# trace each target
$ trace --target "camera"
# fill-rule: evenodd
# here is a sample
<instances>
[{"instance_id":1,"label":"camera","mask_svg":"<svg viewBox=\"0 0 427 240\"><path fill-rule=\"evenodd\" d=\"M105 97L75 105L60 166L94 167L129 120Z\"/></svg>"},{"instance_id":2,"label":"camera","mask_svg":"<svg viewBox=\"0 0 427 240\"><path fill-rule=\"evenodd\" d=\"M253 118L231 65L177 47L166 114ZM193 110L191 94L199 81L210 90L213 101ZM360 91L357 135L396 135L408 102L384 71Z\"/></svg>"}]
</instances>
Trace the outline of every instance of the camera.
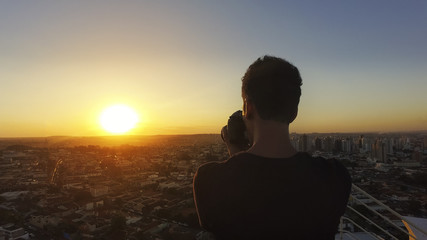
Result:
<instances>
[{"instance_id":1,"label":"camera","mask_svg":"<svg viewBox=\"0 0 427 240\"><path fill-rule=\"evenodd\" d=\"M221 135L221 136L224 141L224 133L226 133L231 144L235 145L243 150L247 150L250 146L250 144L249 140L247 136L246 127L244 123L241 110L239 110L235 112L229 117L227 125L222 128Z\"/></svg>"}]
</instances>

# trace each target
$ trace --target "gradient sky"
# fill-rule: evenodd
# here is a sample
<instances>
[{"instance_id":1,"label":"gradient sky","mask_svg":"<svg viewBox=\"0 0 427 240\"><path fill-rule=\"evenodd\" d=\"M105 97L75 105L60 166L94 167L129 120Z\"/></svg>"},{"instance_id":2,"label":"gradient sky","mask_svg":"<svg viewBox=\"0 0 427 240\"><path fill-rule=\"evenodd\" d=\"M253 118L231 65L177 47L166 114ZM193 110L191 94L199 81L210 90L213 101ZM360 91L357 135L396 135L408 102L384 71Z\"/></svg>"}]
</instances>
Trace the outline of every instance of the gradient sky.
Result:
<instances>
[{"instance_id":1,"label":"gradient sky","mask_svg":"<svg viewBox=\"0 0 427 240\"><path fill-rule=\"evenodd\" d=\"M115 104L127 104L137 111L142 120L132 134L173 134L218 133L230 114L242 106L240 94L241 78L249 65L258 57L267 54L283 57L293 63L300 69L303 81L299 115L289 129L293 132L341 132L427 130L427 2L420 0L403 1L391 0L325 1L122 1L0 1L0 137L20 137L66 135L106 135L97 119L104 108Z\"/></svg>"}]
</instances>

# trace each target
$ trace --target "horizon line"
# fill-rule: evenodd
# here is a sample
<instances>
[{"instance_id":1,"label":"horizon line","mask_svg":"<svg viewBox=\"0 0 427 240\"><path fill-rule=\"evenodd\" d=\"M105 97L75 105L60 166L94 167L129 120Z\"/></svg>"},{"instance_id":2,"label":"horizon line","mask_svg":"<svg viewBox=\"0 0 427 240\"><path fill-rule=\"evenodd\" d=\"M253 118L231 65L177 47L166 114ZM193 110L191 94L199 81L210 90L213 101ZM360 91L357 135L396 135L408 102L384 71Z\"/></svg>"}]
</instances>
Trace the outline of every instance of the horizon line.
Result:
<instances>
[{"instance_id":1,"label":"horizon line","mask_svg":"<svg viewBox=\"0 0 427 240\"><path fill-rule=\"evenodd\" d=\"M148 135L140 134L136 135L132 134L102 135L61 135L39 136L26 136L4 137L0 136L0 139L8 139L29 138L53 138L66 137L73 138L73 137L77 138L81 137L85 138L108 137L142 137L175 136L186 136L209 135L220 135L220 133L183 133L181 134L146 134ZM425 130L418 130L396 131L363 131L341 132L292 132L288 135L297 134L401 134L405 133L416 134L414 133L423 134L427 134L427 129Z\"/></svg>"}]
</instances>

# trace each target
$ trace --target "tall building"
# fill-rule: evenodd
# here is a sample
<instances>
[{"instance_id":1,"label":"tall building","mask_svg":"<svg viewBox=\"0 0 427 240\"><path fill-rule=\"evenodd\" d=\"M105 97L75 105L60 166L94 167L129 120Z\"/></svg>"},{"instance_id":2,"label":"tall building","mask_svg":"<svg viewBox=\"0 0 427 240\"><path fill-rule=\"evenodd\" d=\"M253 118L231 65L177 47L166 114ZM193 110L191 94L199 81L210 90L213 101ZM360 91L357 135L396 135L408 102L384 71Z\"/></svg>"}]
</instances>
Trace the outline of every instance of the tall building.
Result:
<instances>
[{"instance_id":1,"label":"tall building","mask_svg":"<svg viewBox=\"0 0 427 240\"><path fill-rule=\"evenodd\" d=\"M373 139L364 137L363 139L362 152L371 152L372 150L373 142L372 144L372 140Z\"/></svg>"},{"instance_id":2,"label":"tall building","mask_svg":"<svg viewBox=\"0 0 427 240\"><path fill-rule=\"evenodd\" d=\"M322 139L318 137L316 137L315 140L315 150L317 151L321 151L323 150L323 146Z\"/></svg>"},{"instance_id":3,"label":"tall building","mask_svg":"<svg viewBox=\"0 0 427 240\"><path fill-rule=\"evenodd\" d=\"M308 136L305 134L303 134L300 138L300 143L299 141L300 146L300 150L304 152L307 152L309 150L308 141Z\"/></svg>"},{"instance_id":4,"label":"tall building","mask_svg":"<svg viewBox=\"0 0 427 240\"><path fill-rule=\"evenodd\" d=\"M340 139L336 139L334 142L334 151L338 152L342 152L343 150L342 144L342 140Z\"/></svg>"},{"instance_id":5,"label":"tall building","mask_svg":"<svg viewBox=\"0 0 427 240\"><path fill-rule=\"evenodd\" d=\"M358 145L359 151L363 151L364 143L364 135L360 135L358 142Z\"/></svg>"},{"instance_id":6,"label":"tall building","mask_svg":"<svg viewBox=\"0 0 427 240\"><path fill-rule=\"evenodd\" d=\"M329 136L325 138L324 143L324 150L327 152L332 152L334 148L334 142L332 137Z\"/></svg>"},{"instance_id":7,"label":"tall building","mask_svg":"<svg viewBox=\"0 0 427 240\"><path fill-rule=\"evenodd\" d=\"M297 151L301 151L300 147L299 146L299 138L293 134L291 136L291 144Z\"/></svg>"},{"instance_id":8,"label":"tall building","mask_svg":"<svg viewBox=\"0 0 427 240\"><path fill-rule=\"evenodd\" d=\"M395 143L395 139L391 138L386 140L387 148L387 153L392 154L394 153Z\"/></svg>"},{"instance_id":9,"label":"tall building","mask_svg":"<svg viewBox=\"0 0 427 240\"><path fill-rule=\"evenodd\" d=\"M378 162L382 162L384 163L388 161L387 152L388 154L388 146L386 143L386 139L377 139L373 145L372 148L372 157L378 161Z\"/></svg>"},{"instance_id":10,"label":"tall building","mask_svg":"<svg viewBox=\"0 0 427 240\"><path fill-rule=\"evenodd\" d=\"M352 152L353 148L353 142L351 138L347 138L342 140L342 151L345 152L349 153Z\"/></svg>"}]
</instances>

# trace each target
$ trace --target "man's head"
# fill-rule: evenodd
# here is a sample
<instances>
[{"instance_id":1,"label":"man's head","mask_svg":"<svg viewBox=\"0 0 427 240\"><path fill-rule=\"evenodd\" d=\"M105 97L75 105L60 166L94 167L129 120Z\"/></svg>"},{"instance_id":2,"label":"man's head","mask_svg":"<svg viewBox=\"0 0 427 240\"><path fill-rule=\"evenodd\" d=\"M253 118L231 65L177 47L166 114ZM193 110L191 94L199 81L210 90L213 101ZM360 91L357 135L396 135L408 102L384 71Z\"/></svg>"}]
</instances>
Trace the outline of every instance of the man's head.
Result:
<instances>
[{"instance_id":1,"label":"man's head","mask_svg":"<svg viewBox=\"0 0 427 240\"><path fill-rule=\"evenodd\" d=\"M298 110L299 99L301 94L301 90L302 80L298 69L290 63L283 59L270 56L265 56L257 59L253 64L251 64L242 79L242 96L245 102L252 103L255 107L260 118L264 120L273 120L289 124L296 118Z\"/></svg>"}]
</instances>

